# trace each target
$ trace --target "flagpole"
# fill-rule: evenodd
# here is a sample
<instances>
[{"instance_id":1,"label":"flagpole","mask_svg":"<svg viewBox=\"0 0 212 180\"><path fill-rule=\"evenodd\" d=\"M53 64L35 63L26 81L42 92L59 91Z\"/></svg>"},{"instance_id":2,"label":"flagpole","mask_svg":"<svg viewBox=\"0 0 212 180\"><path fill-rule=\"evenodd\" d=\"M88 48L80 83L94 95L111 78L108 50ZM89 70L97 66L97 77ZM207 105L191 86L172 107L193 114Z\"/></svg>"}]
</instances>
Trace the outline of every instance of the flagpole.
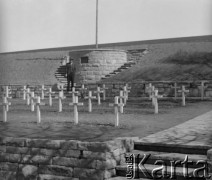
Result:
<instances>
[{"instance_id":1,"label":"flagpole","mask_svg":"<svg viewBox=\"0 0 212 180\"><path fill-rule=\"evenodd\" d=\"M98 49L98 0L96 0L96 49Z\"/></svg>"}]
</instances>

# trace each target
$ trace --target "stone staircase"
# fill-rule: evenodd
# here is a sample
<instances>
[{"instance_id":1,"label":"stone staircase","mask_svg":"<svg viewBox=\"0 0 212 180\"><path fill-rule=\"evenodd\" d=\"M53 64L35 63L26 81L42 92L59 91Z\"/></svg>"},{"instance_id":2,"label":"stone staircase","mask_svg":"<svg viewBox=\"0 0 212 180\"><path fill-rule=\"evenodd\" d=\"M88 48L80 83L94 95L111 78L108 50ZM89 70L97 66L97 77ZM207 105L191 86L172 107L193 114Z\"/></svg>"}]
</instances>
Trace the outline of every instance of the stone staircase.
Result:
<instances>
[{"instance_id":1,"label":"stone staircase","mask_svg":"<svg viewBox=\"0 0 212 180\"><path fill-rule=\"evenodd\" d=\"M129 61L117 69L110 73L104 77L101 78L101 80L104 80L110 78L115 75L120 74L118 73L122 72L136 64L137 63L133 61Z\"/></svg>"},{"instance_id":2,"label":"stone staircase","mask_svg":"<svg viewBox=\"0 0 212 180\"><path fill-rule=\"evenodd\" d=\"M203 170L199 170L198 176L194 177L193 173L196 172L199 167L200 169L206 165L207 169L207 163L197 163L198 161L207 162L207 151L211 148L207 146L194 146L170 144L149 143L143 142L134 142L134 149L131 153L126 155L128 158L131 154L135 154L134 163L134 168L135 170L132 175L134 179L139 179L143 180L152 179L170 179L183 180L190 179L194 180L207 179L199 176L203 175ZM122 180L126 179L126 173L129 169L125 160L123 157L120 165L116 167L116 173L117 177L112 178L109 180ZM162 175L162 169L166 171ZM143 161L143 166L142 164L138 165ZM143 160L145 154L146 158ZM186 166L189 168L182 168ZM209 173L206 171L206 175ZM154 164L157 162L157 165Z\"/></svg>"}]
</instances>

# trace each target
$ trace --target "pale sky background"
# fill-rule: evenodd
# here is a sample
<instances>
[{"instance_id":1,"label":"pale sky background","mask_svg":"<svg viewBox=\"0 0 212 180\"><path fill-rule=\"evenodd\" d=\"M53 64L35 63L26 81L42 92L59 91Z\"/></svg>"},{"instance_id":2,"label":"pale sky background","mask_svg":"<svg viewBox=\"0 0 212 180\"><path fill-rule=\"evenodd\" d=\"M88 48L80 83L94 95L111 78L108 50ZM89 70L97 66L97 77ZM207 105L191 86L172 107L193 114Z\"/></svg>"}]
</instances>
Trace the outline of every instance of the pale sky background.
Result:
<instances>
[{"instance_id":1,"label":"pale sky background","mask_svg":"<svg viewBox=\"0 0 212 180\"><path fill-rule=\"evenodd\" d=\"M24 50L48 48L80 45L95 44L95 18L96 0L0 0L0 52L4 52ZM135 41L155 39L193 36L208 35L212 35L212 0L99 0L99 44L104 43L118 42Z\"/></svg>"}]
</instances>

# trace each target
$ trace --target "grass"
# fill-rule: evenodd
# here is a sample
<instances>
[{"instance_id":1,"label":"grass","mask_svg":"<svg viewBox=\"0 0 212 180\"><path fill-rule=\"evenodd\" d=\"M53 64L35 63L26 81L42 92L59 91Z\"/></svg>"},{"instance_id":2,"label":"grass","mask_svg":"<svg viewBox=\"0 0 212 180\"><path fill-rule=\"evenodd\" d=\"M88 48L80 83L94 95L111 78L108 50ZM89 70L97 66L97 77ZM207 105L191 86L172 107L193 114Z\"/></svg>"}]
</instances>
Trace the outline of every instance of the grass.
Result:
<instances>
[{"instance_id":1,"label":"grass","mask_svg":"<svg viewBox=\"0 0 212 180\"><path fill-rule=\"evenodd\" d=\"M115 117L113 108L108 106L108 102L103 102L102 106L98 106L95 101L94 101L92 114L87 112L87 102L85 102L84 106L79 108L79 124L74 126L74 120L73 107L68 106L70 99L64 101L63 112L59 113L57 110L59 105L55 99L54 104L51 108L47 105L41 107L42 122L38 125L36 122L36 112L30 112L30 107L25 105L23 100L12 99L12 105L8 114L8 123L0 123L0 136L4 136L36 138L63 139L72 139L86 141L101 141L110 140L119 137L134 137L132 136L144 137L148 135L174 126L184 122L208 111L211 110L212 102L189 101L186 107L181 107L180 101L159 101L159 114L155 115L152 105L149 101L131 102L124 108L124 114L120 114L120 127L114 127L114 121ZM48 104L47 100L44 101Z\"/></svg>"}]
</instances>

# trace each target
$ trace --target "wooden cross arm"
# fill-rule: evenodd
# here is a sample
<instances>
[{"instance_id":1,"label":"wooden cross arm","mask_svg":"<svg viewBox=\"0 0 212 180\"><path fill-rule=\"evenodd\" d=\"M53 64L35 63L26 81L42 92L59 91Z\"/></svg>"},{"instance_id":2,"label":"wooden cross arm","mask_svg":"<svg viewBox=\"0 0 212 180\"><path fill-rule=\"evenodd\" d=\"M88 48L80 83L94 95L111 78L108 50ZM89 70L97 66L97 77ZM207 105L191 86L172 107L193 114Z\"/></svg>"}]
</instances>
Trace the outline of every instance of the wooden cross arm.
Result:
<instances>
[{"instance_id":1,"label":"wooden cross arm","mask_svg":"<svg viewBox=\"0 0 212 180\"><path fill-rule=\"evenodd\" d=\"M72 91L67 93L72 94L79 94L79 91L73 91L75 92Z\"/></svg>"},{"instance_id":2,"label":"wooden cross arm","mask_svg":"<svg viewBox=\"0 0 212 180\"><path fill-rule=\"evenodd\" d=\"M83 103L69 103L69 105L74 106L72 105L82 106L85 104Z\"/></svg>"},{"instance_id":3,"label":"wooden cross arm","mask_svg":"<svg viewBox=\"0 0 212 180\"><path fill-rule=\"evenodd\" d=\"M124 96L118 96L119 98L124 99L127 97L123 95Z\"/></svg>"}]
</instances>

